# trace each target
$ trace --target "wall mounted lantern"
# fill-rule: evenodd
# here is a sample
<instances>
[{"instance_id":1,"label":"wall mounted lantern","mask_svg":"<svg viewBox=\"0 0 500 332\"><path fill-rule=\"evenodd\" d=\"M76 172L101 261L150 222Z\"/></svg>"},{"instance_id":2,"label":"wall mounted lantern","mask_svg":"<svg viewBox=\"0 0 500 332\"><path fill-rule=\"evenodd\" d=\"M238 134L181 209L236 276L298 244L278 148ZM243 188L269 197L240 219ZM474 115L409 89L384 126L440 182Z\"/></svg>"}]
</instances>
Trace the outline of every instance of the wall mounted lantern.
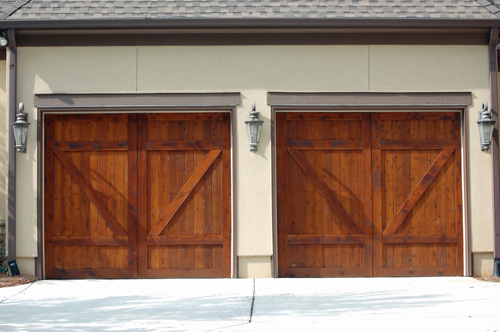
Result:
<instances>
[{"instance_id":1,"label":"wall mounted lantern","mask_svg":"<svg viewBox=\"0 0 500 332\"><path fill-rule=\"evenodd\" d=\"M8 45L8 41L6 37L5 37L3 33L0 32L0 47L4 47Z\"/></svg>"},{"instance_id":2,"label":"wall mounted lantern","mask_svg":"<svg viewBox=\"0 0 500 332\"><path fill-rule=\"evenodd\" d=\"M14 131L15 145L16 148L19 153L26 153L27 140L28 130L30 123L27 122L28 118L28 114L24 112L24 104L20 102L19 107L19 111L16 116L16 121L12 125Z\"/></svg>"},{"instance_id":3,"label":"wall mounted lantern","mask_svg":"<svg viewBox=\"0 0 500 332\"><path fill-rule=\"evenodd\" d=\"M263 121L259 119L259 112L256 112L256 107L255 102L252 105L252 110L249 114L249 120L245 121L246 126L250 145L250 151L254 152L257 151L259 141L262 127Z\"/></svg>"},{"instance_id":4,"label":"wall mounted lantern","mask_svg":"<svg viewBox=\"0 0 500 332\"><path fill-rule=\"evenodd\" d=\"M489 150L491 143L493 131L493 128L496 122L495 120L492 120L491 112L488 111L488 103L484 102L482 106L482 110L479 114L479 118L477 122L479 129L481 149L483 151Z\"/></svg>"}]
</instances>

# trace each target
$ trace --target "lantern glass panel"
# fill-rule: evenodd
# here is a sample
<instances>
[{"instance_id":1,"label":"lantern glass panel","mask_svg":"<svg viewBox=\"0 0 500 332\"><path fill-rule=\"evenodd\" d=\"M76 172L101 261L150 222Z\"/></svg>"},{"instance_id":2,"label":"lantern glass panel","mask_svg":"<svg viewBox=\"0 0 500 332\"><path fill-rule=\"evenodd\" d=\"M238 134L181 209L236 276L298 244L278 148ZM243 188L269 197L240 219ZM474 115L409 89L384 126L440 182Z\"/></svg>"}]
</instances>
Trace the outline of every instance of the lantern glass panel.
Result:
<instances>
[{"instance_id":1,"label":"lantern glass panel","mask_svg":"<svg viewBox=\"0 0 500 332\"><path fill-rule=\"evenodd\" d=\"M29 123L15 123L14 126L14 133L15 145L19 152L25 152L25 148L27 143L27 138Z\"/></svg>"},{"instance_id":2,"label":"lantern glass panel","mask_svg":"<svg viewBox=\"0 0 500 332\"><path fill-rule=\"evenodd\" d=\"M256 143L258 142L260 137L261 127L257 121L255 122L253 122L247 123L247 130L250 143Z\"/></svg>"}]
</instances>

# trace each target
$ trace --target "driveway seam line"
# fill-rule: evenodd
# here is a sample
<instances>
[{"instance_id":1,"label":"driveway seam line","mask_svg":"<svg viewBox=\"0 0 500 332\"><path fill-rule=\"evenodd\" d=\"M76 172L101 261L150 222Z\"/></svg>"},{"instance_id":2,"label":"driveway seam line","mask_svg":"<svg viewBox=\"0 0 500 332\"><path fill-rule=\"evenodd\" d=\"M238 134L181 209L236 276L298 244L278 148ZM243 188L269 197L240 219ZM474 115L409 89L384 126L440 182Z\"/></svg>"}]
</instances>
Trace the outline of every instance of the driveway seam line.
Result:
<instances>
[{"instance_id":1,"label":"driveway seam line","mask_svg":"<svg viewBox=\"0 0 500 332\"><path fill-rule=\"evenodd\" d=\"M30 283L27 287L21 290L17 293L5 298L6 299L1 300L0 303L1 304L2 304L6 301L14 297L23 293L33 285L33 283Z\"/></svg>"},{"instance_id":2,"label":"driveway seam line","mask_svg":"<svg viewBox=\"0 0 500 332\"><path fill-rule=\"evenodd\" d=\"M253 290L251 306L249 321L248 323L251 323L252 321L253 313L254 309L255 297L255 277L253 280Z\"/></svg>"}]
</instances>

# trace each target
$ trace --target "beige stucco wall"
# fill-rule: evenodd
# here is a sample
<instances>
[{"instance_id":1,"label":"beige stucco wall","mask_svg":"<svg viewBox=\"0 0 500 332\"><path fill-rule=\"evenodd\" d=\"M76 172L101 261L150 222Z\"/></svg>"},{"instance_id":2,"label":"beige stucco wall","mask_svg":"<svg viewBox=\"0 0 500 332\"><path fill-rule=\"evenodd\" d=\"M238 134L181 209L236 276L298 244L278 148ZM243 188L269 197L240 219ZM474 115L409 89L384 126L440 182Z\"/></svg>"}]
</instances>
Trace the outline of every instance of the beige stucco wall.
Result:
<instances>
[{"instance_id":1,"label":"beige stucco wall","mask_svg":"<svg viewBox=\"0 0 500 332\"><path fill-rule=\"evenodd\" d=\"M238 202L236 219L238 234L237 251L240 274L247 277L271 277L272 233L272 181L270 129L270 108L267 104L267 91L289 91L296 92L321 91L471 91L475 100L471 108L470 127L471 160L475 163L471 169L471 211L473 251L487 252L492 250L492 203L483 188L491 183L491 154L480 152L475 118L482 102L489 100L488 50L486 46L220 46L146 47L18 48L18 100L23 102L34 120L33 95L37 93L74 93L195 92L241 92L243 102L237 109L234 143L237 147L236 161L238 165L237 192ZM17 157L18 202L22 196L25 207L18 209L18 256L26 258L37 256L36 239L36 126L31 126L30 131L28 153ZM254 100L264 122L259 152L249 153L244 123Z\"/></svg>"}]
</instances>

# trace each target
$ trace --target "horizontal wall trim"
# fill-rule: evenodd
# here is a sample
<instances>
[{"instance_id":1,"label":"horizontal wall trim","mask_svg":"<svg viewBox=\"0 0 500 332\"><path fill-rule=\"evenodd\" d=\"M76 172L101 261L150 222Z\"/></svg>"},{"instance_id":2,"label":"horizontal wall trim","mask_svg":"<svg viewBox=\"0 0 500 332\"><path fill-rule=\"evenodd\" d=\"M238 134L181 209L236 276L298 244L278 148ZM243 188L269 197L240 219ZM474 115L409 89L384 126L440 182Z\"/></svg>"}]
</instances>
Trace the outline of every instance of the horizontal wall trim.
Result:
<instances>
[{"instance_id":1,"label":"horizontal wall trim","mask_svg":"<svg viewBox=\"0 0 500 332\"><path fill-rule=\"evenodd\" d=\"M179 107L183 108L194 107L234 107L240 104L241 100L240 93L157 93L145 94L126 93L122 94L36 94L34 104L38 109L94 109L155 108L164 108Z\"/></svg>"},{"instance_id":2,"label":"horizontal wall trim","mask_svg":"<svg viewBox=\"0 0 500 332\"><path fill-rule=\"evenodd\" d=\"M237 28L316 28L320 27L341 28L355 27L360 28L395 28L412 27L421 28L432 27L436 28L493 27L500 27L500 20L494 19L440 19L418 18L347 18L342 18L192 18L136 19L63 19L15 20L9 19L0 21L0 29L62 29L66 28L73 29L83 28L87 29L108 28L126 28L130 29L147 28L224 28L228 29Z\"/></svg>"},{"instance_id":3,"label":"horizontal wall trim","mask_svg":"<svg viewBox=\"0 0 500 332\"><path fill-rule=\"evenodd\" d=\"M251 33L241 32L237 33L233 32L213 33L198 32L194 33L157 33L145 32L125 34L118 31L113 33L107 32L101 34L78 31L71 34L66 31L42 34L38 31L31 33L19 33L17 37L18 46L32 47L53 46L157 46L164 45L168 46L183 45L251 45L487 45L489 40L488 31L480 32L445 32L438 30L431 32L387 32L375 33L367 31L355 32L293 32L295 33L279 31Z\"/></svg>"},{"instance_id":4,"label":"horizontal wall trim","mask_svg":"<svg viewBox=\"0 0 500 332\"><path fill-rule=\"evenodd\" d=\"M284 107L302 107L306 106L321 107L328 107L332 106L337 107L373 108L382 107L412 107L417 106L425 108L437 107L444 108L462 107L472 104L472 94L469 92L436 92L414 93L367 92L365 93L355 92L351 93L347 92L337 93L298 93L276 92L268 92L268 104L275 108Z\"/></svg>"}]
</instances>

